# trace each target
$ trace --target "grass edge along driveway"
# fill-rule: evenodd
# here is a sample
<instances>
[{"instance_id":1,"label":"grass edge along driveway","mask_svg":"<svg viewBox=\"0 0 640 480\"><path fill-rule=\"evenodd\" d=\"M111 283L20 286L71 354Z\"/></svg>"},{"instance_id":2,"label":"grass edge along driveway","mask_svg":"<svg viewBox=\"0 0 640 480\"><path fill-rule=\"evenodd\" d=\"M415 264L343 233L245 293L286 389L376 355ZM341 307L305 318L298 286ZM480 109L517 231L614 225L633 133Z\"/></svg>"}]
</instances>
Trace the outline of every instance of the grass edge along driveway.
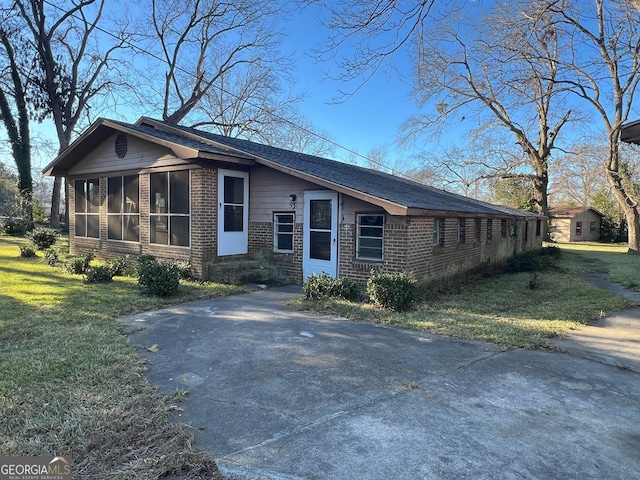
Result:
<instances>
[{"instance_id":1,"label":"grass edge along driveway","mask_svg":"<svg viewBox=\"0 0 640 480\"><path fill-rule=\"evenodd\" d=\"M214 462L194 448L187 427L170 422L167 413L176 408L181 394L163 397L145 379L143 362L122 332L115 319L122 315L161 308L180 302L240 292L237 287L213 284L182 283L178 295L165 299L139 295L135 278L116 277L111 284L83 285L81 276L64 273L61 269L48 267L41 251L38 258L19 258L19 246L28 242L23 239L0 236L0 426L0 456L69 455L73 461L72 472L74 478L103 479L146 479L157 478L169 472L179 472L186 478L202 475L212 479L221 478Z\"/></svg>"},{"instance_id":2,"label":"grass edge along driveway","mask_svg":"<svg viewBox=\"0 0 640 480\"><path fill-rule=\"evenodd\" d=\"M626 254L626 248L597 244L560 245L561 255L554 268L537 273L537 288L531 289L532 274L528 272L495 275L488 278L473 277L464 282L458 282L437 293L423 292L424 299L412 311L401 313L380 310L366 303L336 299L316 300L299 299L292 302L295 307L323 314L377 322L382 324L468 339L492 342L506 348L551 348L550 338L561 336L609 313L633 306L633 302L613 293L595 287L581 278L580 273L591 271L608 274L612 280L634 288L633 278L637 279L640 268L640 256Z\"/></svg>"}]
</instances>

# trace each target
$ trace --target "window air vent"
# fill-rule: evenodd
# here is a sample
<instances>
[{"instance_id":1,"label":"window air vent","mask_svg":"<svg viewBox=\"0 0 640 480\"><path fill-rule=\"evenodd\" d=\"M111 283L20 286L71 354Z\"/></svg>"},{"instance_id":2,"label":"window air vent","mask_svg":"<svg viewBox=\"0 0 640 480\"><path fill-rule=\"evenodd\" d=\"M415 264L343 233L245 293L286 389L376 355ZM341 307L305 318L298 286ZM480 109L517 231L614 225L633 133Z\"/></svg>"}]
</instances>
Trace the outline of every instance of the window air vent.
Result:
<instances>
[{"instance_id":1,"label":"window air vent","mask_svg":"<svg viewBox=\"0 0 640 480\"><path fill-rule=\"evenodd\" d=\"M119 134L116 139L115 144L115 151L118 157L120 158L124 158L127 152L127 138L125 134Z\"/></svg>"}]
</instances>

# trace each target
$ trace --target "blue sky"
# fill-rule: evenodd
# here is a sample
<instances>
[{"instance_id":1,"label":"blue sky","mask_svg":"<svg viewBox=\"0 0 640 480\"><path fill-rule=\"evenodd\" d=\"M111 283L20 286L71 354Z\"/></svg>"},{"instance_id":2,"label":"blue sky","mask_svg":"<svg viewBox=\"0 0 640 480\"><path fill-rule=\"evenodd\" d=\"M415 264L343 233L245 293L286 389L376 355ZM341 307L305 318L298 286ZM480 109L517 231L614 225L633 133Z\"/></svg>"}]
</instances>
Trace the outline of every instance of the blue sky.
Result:
<instances>
[{"instance_id":1,"label":"blue sky","mask_svg":"<svg viewBox=\"0 0 640 480\"><path fill-rule=\"evenodd\" d=\"M329 78L327 74L334 78L339 75L339 68L334 61L324 61L320 62L313 58L313 51L322 48L329 32L319 23L316 17L317 10L309 9L294 15L287 28L288 38L284 47L295 51L297 60L297 88L307 91L307 97L301 108L306 117L320 130L327 131L337 143L365 156L370 149L385 146L389 147L389 156L395 155L393 145L397 137L401 123L416 109L410 97L410 86L407 78L410 72L410 64L408 56L405 52L398 53L393 60L396 67L405 76L404 80L399 78L397 73L387 73L380 71L346 100L336 104L336 99L341 97L341 90L351 91L360 85L358 81L348 86L338 80ZM346 160L349 156L348 152L337 150L335 154L338 158Z\"/></svg>"},{"instance_id":2,"label":"blue sky","mask_svg":"<svg viewBox=\"0 0 640 480\"><path fill-rule=\"evenodd\" d=\"M409 79L410 63L407 54L400 53L394 57L394 63L405 77L403 82L396 73L379 72L352 96L341 103L334 102L346 85L338 80L327 78L327 71L334 77L340 73L337 65L331 61L319 62L312 57L313 50L323 45L328 33L316 17L317 9L309 8L291 15L289 22L286 26L287 38L282 46L285 51L295 53L297 71L293 74L297 79L295 91L306 91L306 99L300 106L301 111L312 123L316 129L327 132L333 141L364 156L373 148L387 147L388 163L393 163L397 154L394 147L401 123L416 109L410 95ZM33 134L50 138L56 144L55 132L50 120L41 125L33 125ZM348 151L337 148L333 156L342 160L348 160L351 155ZM43 167L51 158L34 155L34 167ZM139 116L139 112L131 112L131 117L123 120L134 122ZM99 115L121 119L123 115L110 115L107 110ZM367 163L362 158L359 163ZM359 83L353 83L354 89Z\"/></svg>"}]
</instances>

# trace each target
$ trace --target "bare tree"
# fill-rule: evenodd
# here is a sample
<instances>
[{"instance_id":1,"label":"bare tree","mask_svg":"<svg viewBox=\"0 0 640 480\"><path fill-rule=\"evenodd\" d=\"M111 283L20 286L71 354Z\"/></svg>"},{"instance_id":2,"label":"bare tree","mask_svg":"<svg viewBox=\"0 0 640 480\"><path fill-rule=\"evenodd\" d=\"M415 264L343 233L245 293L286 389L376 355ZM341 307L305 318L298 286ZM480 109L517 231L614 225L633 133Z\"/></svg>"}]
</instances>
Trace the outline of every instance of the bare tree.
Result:
<instances>
[{"instance_id":1,"label":"bare tree","mask_svg":"<svg viewBox=\"0 0 640 480\"><path fill-rule=\"evenodd\" d=\"M600 139L593 137L587 137L588 143L581 143L572 147L569 152L557 158L553 163L553 173L550 191L550 195L555 205L565 205L569 204L582 205L590 205L591 200L596 193L604 189L609 190L606 178L603 174L603 158L606 158L607 147Z\"/></svg>"},{"instance_id":2,"label":"bare tree","mask_svg":"<svg viewBox=\"0 0 640 480\"><path fill-rule=\"evenodd\" d=\"M382 0L373 2L369 0L340 0L329 4L315 0L298 0L301 5L306 6L321 5L321 19L332 33L328 39L327 45L318 52L318 57L323 60L334 60L341 68L339 79L346 82L359 79L356 89L367 81L381 69L385 67L393 67L393 56L409 44L414 37L421 32L427 19L439 3L451 3L437 0L418 0L414 2L403 2L399 0ZM468 0L459 0L452 3L466 4ZM344 92L348 95L354 92Z\"/></svg>"},{"instance_id":3,"label":"bare tree","mask_svg":"<svg viewBox=\"0 0 640 480\"><path fill-rule=\"evenodd\" d=\"M604 170L608 181L623 212L627 222L629 235L629 250L640 252L640 212L638 208L639 196L634 192L633 183L621 159L619 138L621 126L628 121L633 109L636 90L640 79L640 12L628 2L623 0L594 0L575 2L565 0L543 1L544 8L553 15L558 34L565 36L567 48L562 57L562 68L566 70L565 85L569 86L578 98L591 108L601 119L606 139L606 153L604 157Z\"/></svg>"},{"instance_id":4,"label":"bare tree","mask_svg":"<svg viewBox=\"0 0 640 480\"><path fill-rule=\"evenodd\" d=\"M435 105L435 109L411 119L406 125L406 135L410 138L443 126L463 121L468 117L474 118L479 126L476 133L487 132L500 128L514 138L522 153L504 168L495 168L494 175L504 177L527 177L534 185L536 210L545 215L548 211L547 195L549 162L562 129L570 119L571 111L563 102L562 89L558 81L558 57L561 47L549 14L532 7L528 1L496 3L491 13L478 19L477 12L470 18L449 13L438 24L432 23L416 43L416 95L419 105L426 108ZM529 172L521 171L522 160L526 161Z\"/></svg>"},{"instance_id":5,"label":"bare tree","mask_svg":"<svg viewBox=\"0 0 640 480\"><path fill-rule=\"evenodd\" d=\"M172 123L181 123L205 98L214 86L220 87L224 79L228 86L231 82L231 74L248 65L256 65L268 70L267 66L273 67L272 62L283 59L277 56L280 36L275 20L277 13L274 9L273 3L265 0L255 1L246 0L228 1L204 0L152 0L149 16L141 19L143 27L150 28L149 33L139 34L138 41L144 42L147 76L141 70L140 75L144 77L145 89L151 93L141 92L141 102L162 105L162 119ZM251 74L263 74L258 70L251 70Z\"/></svg>"},{"instance_id":6,"label":"bare tree","mask_svg":"<svg viewBox=\"0 0 640 480\"><path fill-rule=\"evenodd\" d=\"M232 71L219 78L193 110L191 126L207 129L232 137L240 137L280 147L315 155L331 155L335 149L335 143L328 132L319 132L315 127L298 109L305 95L292 93L287 87L287 77L278 74L273 64L268 65L248 64L239 66Z\"/></svg>"},{"instance_id":7,"label":"bare tree","mask_svg":"<svg viewBox=\"0 0 640 480\"><path fill-rule=\"evenodd\" d=\"M31 104L36 113L37 120L52 119L55 126L60 152L68 147L76 127L88 110L90 103L111 89L113 81L106 75L113 54L127 42L123 37L113 33L106 35L99 27L105 7L106 0L86 0L52 3L45 0L15 0L14 7L30 38L29 42L36 56L34 74L30 81L35 88ZM61 178L56 178L52 194L51 227L59 227L59 208L61 192Z\"/></svg>"},{"instance_id":8,"label":"bare tree","mask_svg":"<svg viewBox=\"0 0 640 480\"><path fill-rule=\"evenodd\" d=\"M22 203L28 224L32 225L33 215L33 206L32 202L33 184L31 170L31 146L25 77L18 63L13 45L9 37L10 33L4 28L0 27L0 57L3 61L0 65L0 118L4 125L11 148L12 155L18 171L18 188L23 201ZM19 40L14 39L15 44L19 44ZM2 24L7 25L7 18Z\"/></svg>"}]
</instances>

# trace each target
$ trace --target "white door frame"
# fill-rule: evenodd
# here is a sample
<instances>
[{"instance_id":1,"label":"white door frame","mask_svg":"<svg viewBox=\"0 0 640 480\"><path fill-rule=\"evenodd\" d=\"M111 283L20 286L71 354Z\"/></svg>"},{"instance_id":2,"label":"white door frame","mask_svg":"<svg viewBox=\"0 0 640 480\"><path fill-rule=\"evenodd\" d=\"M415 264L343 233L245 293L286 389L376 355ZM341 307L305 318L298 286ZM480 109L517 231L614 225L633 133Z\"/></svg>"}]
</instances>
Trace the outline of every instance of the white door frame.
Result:
<instances>
[{"instance_id":1,"label":"white door frame","mask_svg":"<svg viewBox=\"0 0 640 480\"><path fill-rule=\"evenodd\" d=\"M246 254L248 250L249 189L249 173L247 172L219 169L218 172L218 232L218 256L241 254ZM224 203L224 181L226 177L243 178L243 195L242 204L236 203ZM225 221L224 214L226 206L243 206L242 231L225 231Z\"/></svg>"},{"instance_id":2,"label":"white door frame","mask_svg":"<svg viewBox=\"0 0 640 480\"><path fill-rule=\"evenodd\" d=\"M303 278L305 279L313 273L322 274L323 272L332 277L336 277L338 273L338 193L330 190L325 190L321 191L308 191L304 193L303 237ZM312 229L310 216L311 204L315 200L327 200L331 201L331 229ZM330 233L330 250L324 254L329 253L329 259L311 258L312 252L311 246L312 238L312 232L321 233Z\"/></svg>"}]
</instances>

